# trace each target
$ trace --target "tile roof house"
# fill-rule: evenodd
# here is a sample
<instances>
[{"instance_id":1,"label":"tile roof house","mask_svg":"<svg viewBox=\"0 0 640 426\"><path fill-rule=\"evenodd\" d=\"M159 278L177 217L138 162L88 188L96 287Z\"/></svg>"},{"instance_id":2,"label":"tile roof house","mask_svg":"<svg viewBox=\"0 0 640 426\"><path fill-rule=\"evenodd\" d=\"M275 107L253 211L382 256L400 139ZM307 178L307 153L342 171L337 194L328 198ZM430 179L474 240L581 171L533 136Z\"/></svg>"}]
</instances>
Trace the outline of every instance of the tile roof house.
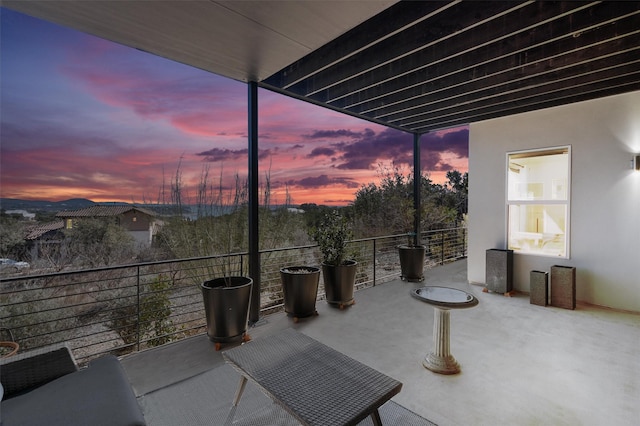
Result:
<instances>
[{"instance_id":1,"label":"tile roof house","mask_svg":"<svg viewBox=\"0 0 640 426\"><path fill-rule=\"evenodd\" d=\"M35 241L44 238L50 237L58 231L62 230L64 228L65 222L61 220L57 221L43 224L39 224L33 227L29 227L26 231L25 240L30 241Z\"/></svg>"},{"instance_id":2,"label":"tile roof house","mask_svg":"<svg viewBox=\"0 0 640 426\"><path fill-rule=\"evenodd\" d=\"M120 225L128 231L137 243L147 246L151 244L153 236L157 231L159 223L154 212L148 209L130 205L95 205L90 207L76 210L66 211L62 211L56 214L56 217L61 218L64 222L64 229L71 229L77 225L78 221L84 218L113 218L116 224Z\"/></svg>"},{"instance_id":3,"label":"tile roof house","mask_svg":"<svg viewBox=\"0 0 640 426\"><path fill-rule=\"evenodd\" d=\"M65 223L62 219L48 223L40 224L26 228L24 239L27 241L32 261L35 261L41 258L46 258L51 249L57 250L64 237L63 231Z\"/></svg>"},{"instance_id":4,"label":"tile roof house","mask_svg":"<svg viewBox=\"0 0 640 426\"><path fill-rule=\"evenodd\" d=\"M134 239L137 244L148 247L162 222L155 218L156 214L149 209L128 205L94 205L87 208L59 212L55 216L60 219L53 222L37 225L27 228L24 239L30 242L30 251L32 260L36 260L42 257L44 246L58 245L64 238L63 230L77 226L78 221L84 218L113 218L115 223L123 227Z\"/></svg>"}]
</instances>

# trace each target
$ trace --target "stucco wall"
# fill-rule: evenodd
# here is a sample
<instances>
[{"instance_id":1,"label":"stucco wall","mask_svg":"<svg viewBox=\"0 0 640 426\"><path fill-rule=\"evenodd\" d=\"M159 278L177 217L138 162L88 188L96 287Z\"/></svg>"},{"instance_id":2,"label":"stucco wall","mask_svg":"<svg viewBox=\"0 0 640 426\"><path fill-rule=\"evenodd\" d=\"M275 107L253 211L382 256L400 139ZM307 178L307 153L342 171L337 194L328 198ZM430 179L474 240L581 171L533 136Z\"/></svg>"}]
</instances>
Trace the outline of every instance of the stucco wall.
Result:
<instances>
[{"instance_id":1,"label":"stucco wall","mask_svg":"<svg viewBox=\"0 0 640 426\"><path fill-rule=\"evenodd\" d=\"M133 238L137 244L143 247L149 247L151 244L151 240L152 238L150 229L145 231L129 231L129 233Z\"/></svg>"},{"instance_id":2,"label":"stucco wall","mask_svg":"<svg viewBox=\"0 0 640 426\"><path fill-rule=\"evenodd\" d=\"M640 179L640 172L631 171L630 162L634 154L640 153L640 91L626 94L476 123L470 125L469 192L469 239L468 280L473 283L485 283L485 251L489 248L506 248L506 153L511 151L565 145L572 145L570 235L570 259L564 259L518 254L514 254L514 286L517 291L529 292L529 272L534 269L546 271L555 264L577 267L577 299L588 303L640 312Z\"/></svg>"},{"instance_id":3,"label":"stucco wall","mask_svg":"<svg viewBox=\"0 0 640 426\"><path fill-rule=\"evenodd\" d=\"M130 231L149 231L151 220L152 218L148 215L134 210L130 210L130 211L123 213L120 218L120 225L126 229Z\"/></svg>"}]
</instances>

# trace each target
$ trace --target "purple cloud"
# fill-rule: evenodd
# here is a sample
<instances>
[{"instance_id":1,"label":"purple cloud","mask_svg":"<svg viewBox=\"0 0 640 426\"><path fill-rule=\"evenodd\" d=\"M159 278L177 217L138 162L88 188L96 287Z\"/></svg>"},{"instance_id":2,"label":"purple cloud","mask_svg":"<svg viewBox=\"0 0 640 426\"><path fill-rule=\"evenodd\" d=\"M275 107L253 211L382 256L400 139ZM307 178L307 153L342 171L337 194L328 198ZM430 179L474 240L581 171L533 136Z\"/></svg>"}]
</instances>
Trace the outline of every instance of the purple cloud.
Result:
<instances>
[{"instance_id":1,"label":"purple cloud","mask_svg":"<svg viewBox=\"0 0 640 426\"><path fill-rule=\"evenodd\" d=\"M319 147L314 149L313 149L310 154L307 155L308 158L311 158L321 156L326 156L330 157L336 154L336 150L328 147Z\"/></svg>"},{"instance_id":2,"label":"purple cloud","mask_svg":"<svg viewBox=\"0 0 640 426\"><path fill-rule=\"evenodd\" d=\"M468 146L469 132L468 127L463 127L457 130L445 132L435 132L424 135L421 139L422 147L422 151L450 152L456 154L460 158L468 158Z\"/></svg>"},{"instance_id":3,"label":"purple cloud","mask_svg":"<svg viewBox=\"0 0 640 426\"><path fill-rule=\"evenodd\" d=\"M341 141L322 147L315 148L307 157L311 158L321 156L331 156L334 163L332 167L342 170L371 170L376 168L380 160L384 159L399 164L404 164L413 167L413 135L393 129L386 129L377 133L369 129L362 132L354 132L346 130L328 131L316 131L313 135L328 137L343 137L347 136L356 139L350 142ZM452 153L459 158L468 158L468 128L464 127L457 130L430 133L421 137L421 154L422 168L426 170L439 171L447 171L453 169L451 165L443 160L442 154L446 152Z\"/></svg>"},{"instance_id":4,"label":"purple cloud","mask_svg":"<svg viewBox=\"0 0 640 426\"><path fill-rule=\"evenodd\" d=\"M378 133L371 131L365 131L360 139L352 143L346 143L341 146L342 151L342 155L337 158L339 163L336 168L344 170L361 170L374 169L381 158L388 159L398 163L406 163L411 164L412 152L412 135L392 129L386 129Z\"/></svg>"},{"instance_id":5,"label":"purple cloud","mask_svg":"<svg viewBox=\"0 0 640 426\"><path fill-rule=\"evenodd\" d=\"M307 188L318 188L338 185L343 186L349 188L357 188L361 185L358 182L352 179L344 177L330 177L327 175L319 175L321 176L309 177L298 180L290 180L286 183L289 185L293 185L302 187Z\"/></svg>"},{"instance_id":6,"label":"purple cloud","mask_svg":"<svg viewBox=\"0 0 640 426\"><path fill-rule=\"evenodd\" d=\"M317 130L310 134L303 135L304 138L309 139L319 139L342 138L346 137L349 138L358 138L363 137L361 133L348 130L344 129L338 130Z\"/></svg>"},{"instance_id":7,"label":"purple cloud","mask_svg":"<svg viewBox=\"0 0 640 426\"><path fill-rule=\"evenodd\" d=\"M226 149L215 148L194 154L198 156L205 157L203 161L211 162L215 162L235 160L247 158L248 154L248 149L244 149L234 150ZM271 154L271 150L259 150L258 158L261 160L267 158Z\"/></svg>"}]
</instances>

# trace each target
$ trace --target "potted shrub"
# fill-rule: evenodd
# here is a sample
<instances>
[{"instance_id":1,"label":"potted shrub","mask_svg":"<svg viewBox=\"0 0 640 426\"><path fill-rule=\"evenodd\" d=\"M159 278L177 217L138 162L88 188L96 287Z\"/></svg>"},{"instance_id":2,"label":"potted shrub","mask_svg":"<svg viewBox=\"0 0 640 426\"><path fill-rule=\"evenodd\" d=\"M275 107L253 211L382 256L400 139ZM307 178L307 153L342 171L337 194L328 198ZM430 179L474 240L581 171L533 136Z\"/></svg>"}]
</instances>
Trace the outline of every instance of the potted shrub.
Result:
<instances>
[{"instance_id":1,"label":"potted shrub","mask_svg":"<svg viewBox=\"0 0 640 426\"><path fill-rule=\"evenodd\" d=\"M205 309L205 313L207 325L207 334L210 340L214 342L216 350L220 349L222 343L227 343L251 340L247 332L253 279L242 275L233 275L236 271L231 262L231 255L227 255L217 264L207 272L219 277L201 283L201 287ZM233 247L232 241L234 232L239 232L230 219L226 224L226 252L230 254Z\"/></svg>"},{"instance_id":2,"label":"potted shrub","mask_svg":"<svg viewBox=\"0 0 640 426\"><path fill-rule=\"evenodd\" d=\"M215 343L216 350L220 349L222 343L226 343L249 340L247 329L249 309L253 281L250 277L236 276L227 276L206 281L201 284L207 327L207 334L210 340Z\"/></svg>"},{"instance_id":3,"label":"potted shrub","mask_svg":"<svg viewBox=\"0 0 640 426\"><path fill-rule=\"evenodd\" d=\"M401 268L401 279L411 282L418 282L424 280L424 264L426 249L425 245L414 244L412 237L415 233L408 233L409 241L405 244L398 245L398 250Z\"/></svg>"},{"instance_id":4,"label":"potted shrub","mask_svg":"<svg viewBox=\"0 0 640 426\"><path fill-rule=\"evenodd\" d=\"M223 343L250 339L247 333L250 303L253 280L242 275L244 268L237 263L232 266L232 253L242 247L248 224L244 212L247 193L246 186L236 174L235 179L235 189L223 194L222 173L218 187L222 189L217 194L210 190L215 186L209 179L209 168L203 167L196 193L195 218L187 220L183 214L190 210L185 208L189 203L183 199L183 190L187 186L182 180L181 162L172 178L172 192L171 197L174 216L168 220L156 237L161 246L177 259L208 257L215 253L220 255L205 263L201 261L194 262L192 267L186 268L186 273L201 290L205 311L207 335L218 351Z\"/></svg>"},{"instance_id":5,"label":"potted shrub","mask_svg":"<svg viewBox=\"0 0 640 426\"><path fill-rule=\"evenodd\" d=\"M334 210L325 215L319 226L312 230L312 237L318 244L323 257L322 270L326 299L329 304L337 305L341 309L356 302L353 297L357 264L355 260L347 259L346 243L353 236L345 220L338 211Z\"/></svg>"},{"instance_id":6,"label":"potted shrub","mask_svg":"<svg viewBox=\"0 0 640 426\"><path fill-rule=\"evenodd\" d=\"M222 343L227 343L251 340L247 333L251 296L253 285L253 279L239 274L234 276L238 271L237 265L233 267L231 257L228 253L225 258L219 258L219 263L207 271L217 278L205 281L201 285L207 324L207 334L210 340L214 342L216 350L220 349ZM238 195L241 191L236 187L236 197L231 210L218 225L221 231L218 235L218 243L222 245L222 252L231 253L236 247L236 243L244 231L243 217L239 213L242 204L239 200Z\"/></svg>"},{"instance_id":7,"label":"potted shrub","mask_svg":"<svg viewBox=\"0 0 640 426\"><path fill-rule=\"evenodd\" d=\"M411 282L419 282L424 280L424 264L426 249L425 245L418 244L418 239L415 232L407 232L407 243L397 246L401 269L401 279ZM405 229L410 229L413 225L415 213L415 208L411 205L409 198L403 198L401 204L401 208L398 212L397 218Z\"/></svg>"},{"instance_id":8,"label":"potted shrub","mask_svg":"<svg viewBox=\"0 0 640 426\"><path fill-rule=\"evenodd\" d=\"M318 314L316 310L316 303L319 279L320 275L320 269L316 267L304 266L291 266L280 269L283 292L284 304L284 309L287 314L292 315L295 323L300 318L307 317Z\"/></svg>"}]
</instances>

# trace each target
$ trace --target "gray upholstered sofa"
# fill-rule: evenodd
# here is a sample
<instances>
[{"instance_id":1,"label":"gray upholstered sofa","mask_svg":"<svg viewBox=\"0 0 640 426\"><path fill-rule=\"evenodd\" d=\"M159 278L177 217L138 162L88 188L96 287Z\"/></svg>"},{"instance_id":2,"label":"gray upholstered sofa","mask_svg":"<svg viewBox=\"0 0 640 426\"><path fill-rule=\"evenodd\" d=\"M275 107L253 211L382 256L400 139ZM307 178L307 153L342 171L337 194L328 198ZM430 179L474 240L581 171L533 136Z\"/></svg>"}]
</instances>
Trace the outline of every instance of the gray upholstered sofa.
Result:
<instances>
[{"instance_id":1,"label":"gray upholstered sofa","mask_svg":"<svg viewBox=\"0 0 640 426\"><path fill-rule=\"evenodd\" d=\"M124 371L117 358L109 355L91 361L86 368L79 369L69 349L65 346L57 346L29 352L0 360L0 380L4 392L0 406L0 421L2 426L57 425L77 425L106 426L145 425L145 421Z\"/></svg>"}]
</instances>

